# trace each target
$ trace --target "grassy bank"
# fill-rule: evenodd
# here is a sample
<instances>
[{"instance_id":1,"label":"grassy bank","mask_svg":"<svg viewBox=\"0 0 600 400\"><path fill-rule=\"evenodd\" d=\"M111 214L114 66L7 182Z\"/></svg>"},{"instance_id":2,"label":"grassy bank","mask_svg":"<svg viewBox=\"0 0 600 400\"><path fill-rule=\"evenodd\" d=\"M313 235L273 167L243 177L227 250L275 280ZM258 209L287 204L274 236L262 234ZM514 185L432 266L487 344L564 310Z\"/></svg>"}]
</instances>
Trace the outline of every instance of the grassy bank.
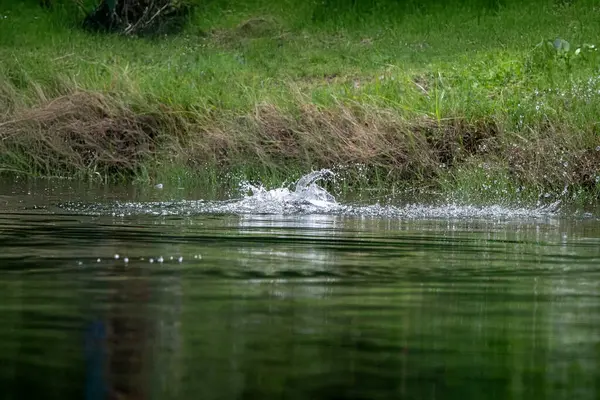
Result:
<instances>
[{"instance_id":1,"label":"grassy bank","mask_svg":"<svg viewBox=\"0 0 600 400\"><path fill-rule=\"evenodd\" d=\"M300 1L296 0L232 2L213 0L199 4L184 33L162 38L137 38L89 34L78 29L79 11L68 3L56 5L51 12L38 7L36 2L15 4L0 11L0 172L11 174L148 181L184 180L201 182L254 179L275 183L315 168L334 167L347 176L346 185L441 190L477 200L489 198L549 195L597 199L600 192L600 97L600 2L595 0L563 1L535 1L395 2Z\"/></svg>"}]
</instances>

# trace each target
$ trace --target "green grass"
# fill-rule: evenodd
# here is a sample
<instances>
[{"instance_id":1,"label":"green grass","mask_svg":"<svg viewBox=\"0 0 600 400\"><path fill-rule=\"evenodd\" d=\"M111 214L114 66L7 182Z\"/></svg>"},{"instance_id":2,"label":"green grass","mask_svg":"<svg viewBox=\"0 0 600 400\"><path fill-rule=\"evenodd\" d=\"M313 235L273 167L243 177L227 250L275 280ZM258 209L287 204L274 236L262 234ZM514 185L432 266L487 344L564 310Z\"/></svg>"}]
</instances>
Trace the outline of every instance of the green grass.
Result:
<instances>
[{"instance_id":1,"label":"green grass","mask_svg":"<svg viewBox=\"0 0 600 400\"><path fill-rule=\"evenodd\" d=\"M175 133L161 125L161 133L177 138L178 144L159 149L124 173L108 168L93 170L106 179L135 179L143 181L190 178L199 164L220 171L223 164L236 176L275 182L310 168L332 167L325 156L316 157L301 151L293 157L280 157L278 151L244 151L261 145L256 138L261 128L249 129L247 120L256 115L257 106L273 105L284 121L298 121L298 131L306 133L305 104L320 110L352 110L361 122L382 109L400 123L410 127L425 119L435 126L420 138L452 149L432 158L437 163L395 168L396 162L390 162L391 175L381 174L384 157L369 165L369 160L347 159L372 166L368 181L375 186L413 186L479 196L484 180L474 178L485 162L506 183L496 196L514 197L522 186L535 193L562 193L564 187L597 194L600 159L600 52L586 45L600 46L600 1L484 1L448 2L340 1L310 2L295 0L231 2L222 0L201 2L183 34L161 38L133 38L85 33L76 27L82 16L68 1L49 12L37 7L37 2L14 3L0 14L0 111L0 136L7 137L2 124L57 98L80 90L102 93L136 114L161 114L164 110L185 120L188 128ZM0 171L33 175L64 174L81 177L96 175L90 169L31 162L20 147L8 147L0 158ZM220 135L232 135L239 148L223 163L223 158L213 157L196 132L205 128L211 132L216 125ZM562 38L570 43L570 51L564 54L546 48L546 41ZM461 131L467 126L482 136L473 149ZM424 159L424 155L409 145L406 156ZM451 136L446 133L455 120L461 122ZM194 144L203 150L184 152ZM421 136L405 134L408 142ZM216 173L206 184L217 181ZM324 138L323 147L333 143ZM328 135L327 129L314 135Z\"/></svg>"}]
</instances>

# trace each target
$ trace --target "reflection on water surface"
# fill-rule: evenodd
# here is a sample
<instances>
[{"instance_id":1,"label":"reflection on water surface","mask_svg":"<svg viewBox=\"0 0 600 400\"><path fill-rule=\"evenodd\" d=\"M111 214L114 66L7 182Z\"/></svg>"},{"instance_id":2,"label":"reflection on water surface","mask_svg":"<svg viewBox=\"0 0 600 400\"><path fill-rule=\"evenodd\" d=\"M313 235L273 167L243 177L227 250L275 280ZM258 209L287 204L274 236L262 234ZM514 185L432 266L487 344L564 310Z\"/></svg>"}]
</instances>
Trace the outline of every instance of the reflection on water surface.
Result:
<instances>
[{"instance_id":1,"label":"reflection on water surface","mask_svg":"<svg viewBox=\"0 0 600 400\"><path fill-rule=\"evenodd\" d=\"M600 394L600 226L595 218L566 216L551 210L470 211L411 214L399 205L396 213L361 213L371 206L351 206L340 201L325 212L309 208L323 205L295 200L278 204L280 213L253 213L249 199L242 207L238 202L170 202L164 199L141 199L129 192L103 194L79 189L64 192L6 185L0 200L0 317L0 378L4 398L144 399L148 398L201 399L281 398L298 399L597 399Z\"/></svg>"}]
</instances>

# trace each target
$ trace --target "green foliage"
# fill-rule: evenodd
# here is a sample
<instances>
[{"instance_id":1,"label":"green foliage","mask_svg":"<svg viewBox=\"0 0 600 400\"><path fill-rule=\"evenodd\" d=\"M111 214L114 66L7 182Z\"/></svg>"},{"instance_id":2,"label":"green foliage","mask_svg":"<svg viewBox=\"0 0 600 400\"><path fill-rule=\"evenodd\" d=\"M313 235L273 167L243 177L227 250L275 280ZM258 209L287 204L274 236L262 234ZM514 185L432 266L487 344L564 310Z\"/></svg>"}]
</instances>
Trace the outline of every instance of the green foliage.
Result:
<instances>
[{"instance_id":1,"label":"green foliage","mask_svg":"<svg viewBox=\"0 0 600 400\"><path fill-rule=\"evenodd\" d=\"M578 46L573 46L567 41L560 38L553 40L544 40L537 44L534 49L529 58L527 67L530 73L537 71L545 71L551 78L555 78L556 74L561 73L572 73L574 68L584 68L589 65L597 66L600 59L598 52L598 48L594 44L584 43Z\"/></svg>"}]
</instances>

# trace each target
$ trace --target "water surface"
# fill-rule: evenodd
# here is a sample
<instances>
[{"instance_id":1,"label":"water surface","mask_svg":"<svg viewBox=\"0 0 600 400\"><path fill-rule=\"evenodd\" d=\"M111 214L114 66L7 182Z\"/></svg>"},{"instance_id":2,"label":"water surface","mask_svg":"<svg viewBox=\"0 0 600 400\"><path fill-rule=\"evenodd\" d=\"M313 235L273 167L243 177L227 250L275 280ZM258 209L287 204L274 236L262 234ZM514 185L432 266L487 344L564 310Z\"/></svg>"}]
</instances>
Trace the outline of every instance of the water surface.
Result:
<instances>
[{"instance_id":1,"label":"water surface","mask_svg":"<svg viewBox=\"0 0 600 400\"><path fill-rule=\"evenodd\" d=\"M600 398L600 226L593 214L562 212L556 205L529 209L525 208L406 204L351 204L331 198L310 179L300 188L271 191L249 187L250 195L223 201L199 197L138 193L132 188L89 188L67 184L3 184L0 196L0 381L4 398L109 399L120 398L219 399L595 399Z\"/></svg>"}]
</instances>

